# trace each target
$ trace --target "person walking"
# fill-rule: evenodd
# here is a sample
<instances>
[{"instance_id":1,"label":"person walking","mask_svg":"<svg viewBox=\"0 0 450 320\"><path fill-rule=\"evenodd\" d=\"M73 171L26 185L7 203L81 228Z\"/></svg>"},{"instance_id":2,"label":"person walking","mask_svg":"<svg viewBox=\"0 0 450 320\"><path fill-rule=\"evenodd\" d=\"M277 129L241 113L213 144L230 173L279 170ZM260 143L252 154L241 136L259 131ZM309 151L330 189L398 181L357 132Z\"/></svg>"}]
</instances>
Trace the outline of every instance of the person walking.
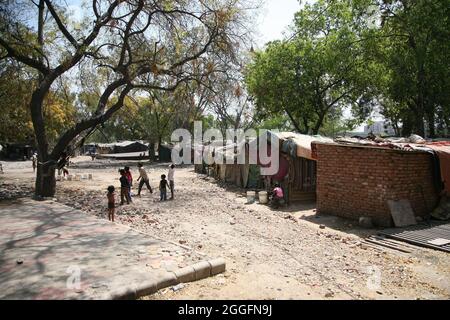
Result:
<instances>
[{"instance_id":1,"label":"person walking","mask_svg":"<svg viewBox=\"0 0 450 320\"><path fill-rule=\"evenodd\" d=\"M138 194L136 195L140 196L141 191L144 184L145 184L148 189L151 192L149 193L153 193L152 189L149 183L149 179L147 174L144 168L142 163L138 163L139 177L137 180L139 183L138 190Z\"/></svg>"}]
</instances>

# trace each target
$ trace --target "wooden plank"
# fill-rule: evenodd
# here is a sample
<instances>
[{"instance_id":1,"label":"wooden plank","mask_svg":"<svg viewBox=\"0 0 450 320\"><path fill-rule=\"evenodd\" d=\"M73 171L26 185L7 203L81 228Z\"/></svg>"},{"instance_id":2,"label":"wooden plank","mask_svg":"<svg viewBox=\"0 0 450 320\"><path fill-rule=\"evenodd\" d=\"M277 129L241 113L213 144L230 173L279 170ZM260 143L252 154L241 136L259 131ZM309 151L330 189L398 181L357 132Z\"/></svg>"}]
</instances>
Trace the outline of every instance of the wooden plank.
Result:
<instances>
[{"instance_id":1,"label":"wooden plank","mask_svg":"<svg viewBox=\"0 0 450 320\"><path fill-rule=\"evenodd\" d=\"M402 200L396 201L392 200L388 200L388 204L394 223L396 227L404 227L417 224L417 222L409 200Z\"/></svg>"},{"instance_id":2,"label":"wooden plank","mask_svg":"<svg viewBox=\"0 0 450 320\"><path fill-rule=\"evenodd\" d=\"M364 241L367 241L371 243L379 245L392 249L400 251L406 253L411 253L411 251L401 248L395 245L390 244L385 242L376 240L369 238Z\"/></svg>"}]
</instances>

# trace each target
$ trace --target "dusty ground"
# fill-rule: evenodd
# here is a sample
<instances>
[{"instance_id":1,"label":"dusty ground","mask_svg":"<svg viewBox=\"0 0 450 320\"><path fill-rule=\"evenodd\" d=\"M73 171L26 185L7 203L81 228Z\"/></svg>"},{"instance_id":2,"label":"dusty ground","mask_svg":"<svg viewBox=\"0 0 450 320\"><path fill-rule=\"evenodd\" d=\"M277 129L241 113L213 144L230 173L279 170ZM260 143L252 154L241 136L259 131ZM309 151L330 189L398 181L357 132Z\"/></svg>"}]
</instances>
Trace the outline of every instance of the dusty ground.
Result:
<instances>
[{"instance_id":1,"label":"dusty ground","mask_svg":"<svg viewBox=\"0 0 450 320\"><path fill-rule=\"evenodd\" d=\"M316 216L313 204L303 204L275 211L264 205L256 204L247 205L244 191L218 183L213 179L194 173L192 166L176 170L176 200L160 203L157 191L152 196L146 189L140 198L134 196L132 205L120 207L117 212L117 221L166 240L175 241L212 256L226 258L228 271L222 275L186 285L182 288L167 289L145 299L450 299L450 255L442 252L419 248L414 249L411 254L375 249L360 243L364 237L377 231L360 229L354 222L328 216ZM124 163L97 160L93 162L84 157L75 159L75 164L69 169L72 174L94 174L94 180L68 181L58 182L56 197L59 201L105 219L106 205L106 187L111 184L118 186L118 167L124 167ZM0 176L0 198L30 194L34 180L30 162L2 162L6 173ZM167 173L167 164L146 165L153 187L157 187L160 174ZM128 162L133 168L133 176L137 178L136 162ZM382 285L377 287L378 275Z\"/></svg>"}]
</instances>

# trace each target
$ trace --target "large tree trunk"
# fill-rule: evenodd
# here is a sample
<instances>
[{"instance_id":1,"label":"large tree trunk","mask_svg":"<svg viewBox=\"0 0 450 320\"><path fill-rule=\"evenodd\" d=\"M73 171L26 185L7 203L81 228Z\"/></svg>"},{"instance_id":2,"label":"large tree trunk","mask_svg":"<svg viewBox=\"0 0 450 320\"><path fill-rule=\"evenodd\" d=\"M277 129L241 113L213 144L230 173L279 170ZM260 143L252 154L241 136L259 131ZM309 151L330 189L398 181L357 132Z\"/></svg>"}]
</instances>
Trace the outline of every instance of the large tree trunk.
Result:
<instances>
[{"instance_id":1,"label":"large tree trunk","mask_svg":"<svg viewBox=\"0 0 450 320\"><path fill-rule=\"evenodd\" d=\"M42 161L41 156L39 161L38 161L36 181L35 190L35 195L45 197L52 197L55 195L56 189L55 168L54 164L51 165Z\"/></svg>"},{"instance_id":2,"label":"large tree trunk","mask_svg":"<svg viewBox=\"0 0 450 320\"><path fill-rule=\"evenodd\" d=\"M423 110L420 110L420 107L417 108L419 108L419 112L415 115L416 124L415 122L415 133L419 135L420 136L425 138L425 134L424 117Z\"/></svg>"},{"instance_id":3,"label":"large tree trunk","mask_svg":"<svg viewBox=\"0 0 450 320\"><path fill-rule=\"evenodd\" d=\"M432 110L428 115L428 131L429 129L428 136L430 138L435 138L436 136L435 119L434 110Z\"/></svg>"}]
</instances>

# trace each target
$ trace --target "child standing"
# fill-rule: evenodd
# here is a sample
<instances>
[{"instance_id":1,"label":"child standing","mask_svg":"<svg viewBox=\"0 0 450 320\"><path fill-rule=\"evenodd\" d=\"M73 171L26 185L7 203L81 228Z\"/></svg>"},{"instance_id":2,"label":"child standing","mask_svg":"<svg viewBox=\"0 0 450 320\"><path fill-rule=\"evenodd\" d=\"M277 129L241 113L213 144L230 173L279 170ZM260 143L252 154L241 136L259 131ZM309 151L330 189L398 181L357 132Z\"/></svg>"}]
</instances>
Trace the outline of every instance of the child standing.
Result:
<instances>
[{"instance_id":1,"label":"child standing","mask_svg":"<svg viewBox=\"0 0 450 320\"><path fill-rule=\"evenodd\" d=\"M171 164L169 168L168 175L169 185L171 193L171 201L174 197L174 171L175 165L173 164Z\"/></svg>"},{"instance_id":2,"label":"child standing","mask_svg":"<svg viewBox=\"0 0 450 320\"><path fill-rule=\"evenodd\" d=\"M34 173L37 167L37 155L35 152L32 156L31 161L32 159L32 163L33 171Z\"/></svg>"},{"instance_id":3,"label":"child standing","mask_svg":"<svg viewBox=\"0 0 450 320\"><path fill-rule=\"evenodd\" d=\"M132 182L133 180L131 172L129 167L127 166L124 168L129 185L128 190L129 197L129 201L132 202L131 197L131 192Z\"/></svg>"},{"instance_id":4,"label":"child standing","mask_svg":"<svg viewBox=\"0 0 450 320\"><path fill-rule=\"evenodd\" d=\"M108 190L107 196L108 202L108 220L114 222L115 206L115 192L114 194L115 189L114 186L109 186L107 190Z\"/></svg>"},{"instance_id":5,"label":"child standing","mask_svg":"<svg viewBox=\"0 0 450 320\"><path fill-rule=\"evenodd\" d=\"M127 203L128 204L129 204L131 200L129 196L129 184L128 180L126 176L126 173L124 169L120 169L122 170L119 170L121 176L119 180L120 180L121 186L121 205L125 204L124 203L124 199L126 199Z\"/></svg>"},{"instance_id":6,"label":"child standing","mask_svg":"<svg viewBox=\"0 0 450 320\"><path fill-rule=\"evenodd\" d=\"M168 183L166 179L166 175L162 174L164 175L161 175L161 179L159 187L160 191L160 201L166 201L167 199L167 187Z\"/></svg>"}]
</instances>

